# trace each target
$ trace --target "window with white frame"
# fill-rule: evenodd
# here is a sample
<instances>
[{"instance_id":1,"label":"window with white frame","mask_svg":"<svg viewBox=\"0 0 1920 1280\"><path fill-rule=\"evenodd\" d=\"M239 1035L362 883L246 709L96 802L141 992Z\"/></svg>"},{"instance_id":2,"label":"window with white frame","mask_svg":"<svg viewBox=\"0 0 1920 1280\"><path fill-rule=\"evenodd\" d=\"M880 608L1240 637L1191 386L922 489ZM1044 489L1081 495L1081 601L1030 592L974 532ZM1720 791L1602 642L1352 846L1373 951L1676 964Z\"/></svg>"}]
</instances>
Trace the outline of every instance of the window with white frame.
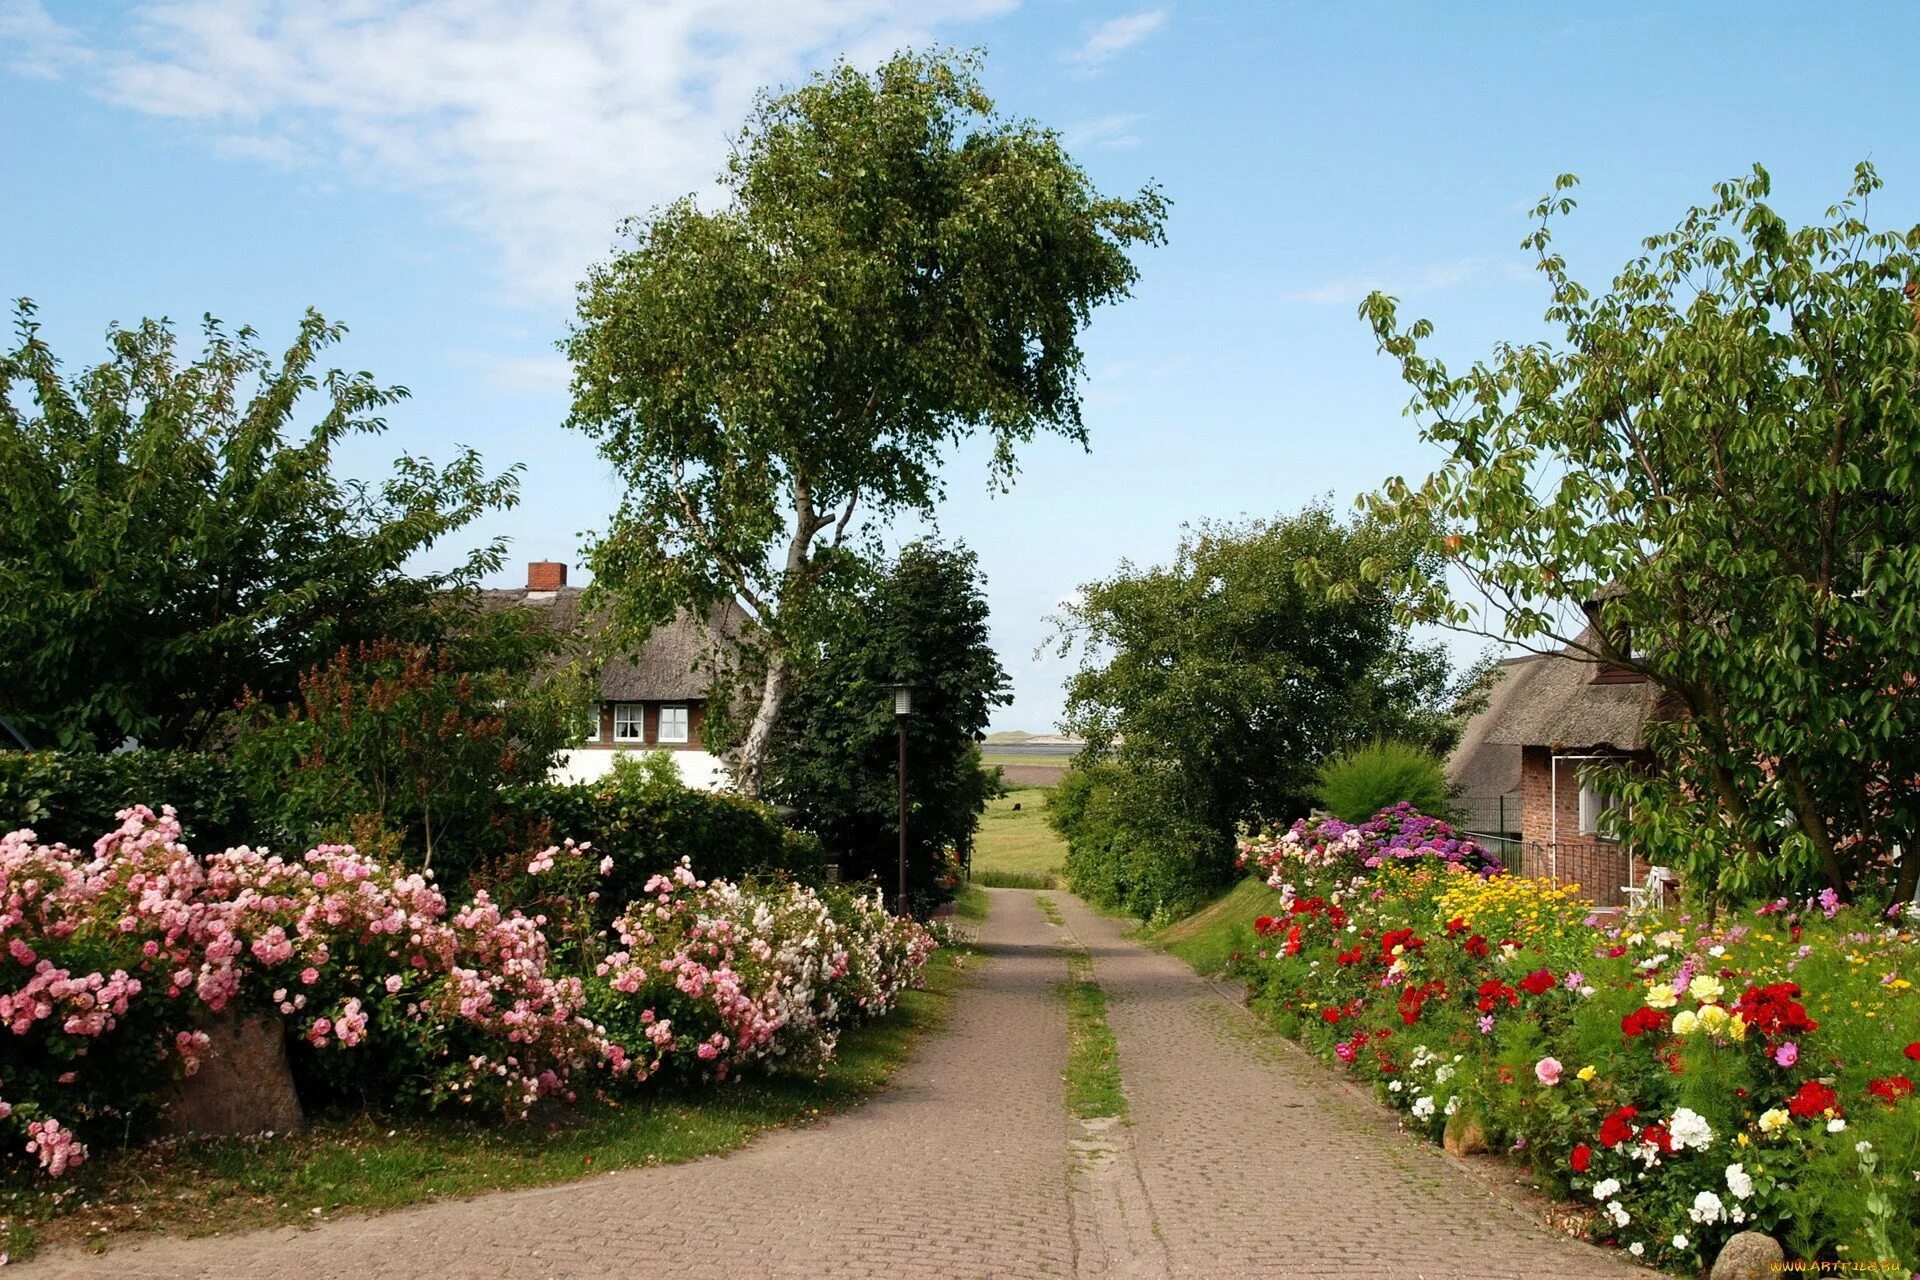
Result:
<instances>
[{"instance_id":1,"label":"window with white frame","mask_svg":"<svg viewBox=\"0 0 1920 1280\"><path fill-rule=\"evenodd\" d=\"M687 743L689 739L689 708L685 705L662 705L659 710L657 741L661 743Z\"/></svg>"},{"instance_id":2,"label":"window with white frame","mask_svg":"<svg viewBox=\"0 0 1920 1280\"><path fill-rule=\"evenodd\" d=\"M614 742L640 743L645 741L644 706L638 703L621 703L614 706Z\"/></svg>"},{"instance_id":3,"label":"window with white frame","mask_svg":"<svg viewBox=\"0 0 1920 1280\"><path fill-rule=\"evenodd\" d=\"M1605 793L1588 782L1582 782L1579 792L1579 834L1591 836L1601 835L1601 815L1609 810L1620 808L1623 804L1618 796Z\"/></svg>"},{"instance_id":4,"label":"window with white frame","mask_svg":"<svg viewBox=\"0 0 1920 1280\"><path fill-rule=\"evenodd\" d=\"M588 705L580 727L582 743L597 744L602 738L601 703L595 702Z\"/></svg>"}]
</instances>

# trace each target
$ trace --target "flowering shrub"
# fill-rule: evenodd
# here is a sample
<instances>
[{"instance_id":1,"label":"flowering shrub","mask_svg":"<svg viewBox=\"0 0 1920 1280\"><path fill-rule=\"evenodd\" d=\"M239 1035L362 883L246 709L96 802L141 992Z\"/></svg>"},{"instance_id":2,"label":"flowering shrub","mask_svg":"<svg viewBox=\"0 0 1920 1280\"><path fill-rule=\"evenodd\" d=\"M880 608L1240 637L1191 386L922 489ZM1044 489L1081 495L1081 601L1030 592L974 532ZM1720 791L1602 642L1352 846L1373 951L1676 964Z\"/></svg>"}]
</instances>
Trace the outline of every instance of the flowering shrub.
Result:
<instances>
[{"instance_id":1,"label":"flowering shrub","mask_svg":"<svg viewBox=\"0 0 1920 1280\"><path fill-rule=\"evenodd\" d=\"M134 808L87 853L15 832L0 839L0 1034L8 1041L0 1074L0 1135L13 1130L45 1171L56 1176L87 1157L78 1132L119 1132L150 1115L159 1085L173 1072L191 1074L206 1043L205 1018L230 1011L283 1018L305 1094L429 1107L455 1102L521 1116L542 1096L573 1093L582 1078L646 1079L671 1052L713 1062L713 1073L776 1054L816 1063L833 1049L833 1028L848 1016L884 1011L917 976L933 944L924 930L852 897L832 904L789 884L762 888L696 881L686 864L623 918L622 953L592 931L594 885L611 867L572 841L539 852L498 887L529 909L512 909L483 892L455 910L426 877L384 865L346 846L322 846L293 861L244 847L199 858L183 845L173 813ZM666 911L640 945L642 907Z\"/></svg>"},{"instance_id":2,"label":"flowering shrub","mask_svg":"<svg viewBox=\"0 0 1920 1280\"><path fill-rule=\"evenodd\" d=\"M832 1053L841 1024L886 1013L920 970L933 947L932 936L916 922L889 916L875 895L825 894L797 885L756 886L699 880L685 861L670 875L656 876L613 927L620 946L596 965L592 1010L603 1026L615 1073L638 1081L672 1066L721 1078L748 1063L775 1057L806 1069L822 1066Z\"/></svg>"},{"instance_id":3,"label":"flowering shrub","mask_svg":"<svg viewBox=\"0 0 1920 1280\"><path fill-rule=\"evenodd\" d=\"M1482 879L1445 857L1384 861L1365 878L1354 877L1355 858L1290 856L1280 914L1258 920L1238 959L1260 1008L1309 1047L1342 1063L1436 1139L1447 1125L1481 1128L1490 1141L1530 1161L1537 1175L1595 1207L1595 1237L1663 1266L1690 1268L1710 1262L1728 1235L1748 1227L1779 1235L1801 1259L1920 1261L1920 1107L1912 1082L1920 1070L1920 1003L1911 984L1917 938L1911 927L1813 903L1797 912L1782 904L1711 923L1681 915L1654 927L1586 924L1567 889L1502 875Z\"/></svg>"},{"instance_id":4,"label":"flowering shrub","mask_svg":"<svg viewBox=\"0 0 1920 1280\"><path fill-rule=\"evenodd\" d=\"M1265 872L1270 885L1277 888L1307 873L1363 873L1393 863L1435 860L1486 874L1502 869L1498 858L1471 839L1456 833L1450 825L1402 803L1380 811L1365 823L1353 825L1331 817L1298 820L1284 832L1259 833L1240 842L1240 865Z\"/></svg>"}]
</instances>

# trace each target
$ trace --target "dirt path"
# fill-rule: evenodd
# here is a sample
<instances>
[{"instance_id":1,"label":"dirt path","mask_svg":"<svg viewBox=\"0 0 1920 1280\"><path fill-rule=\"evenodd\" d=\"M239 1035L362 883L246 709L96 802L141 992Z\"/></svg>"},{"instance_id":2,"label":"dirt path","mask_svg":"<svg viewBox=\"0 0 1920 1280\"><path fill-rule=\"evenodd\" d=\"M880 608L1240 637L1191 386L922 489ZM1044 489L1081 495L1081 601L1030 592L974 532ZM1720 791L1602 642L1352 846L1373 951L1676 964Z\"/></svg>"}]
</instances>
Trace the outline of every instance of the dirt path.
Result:
<instances>
[{"instance_id":1,"label":"dirt path","mask_svg":"<svg viewBox=\"0 0 1920 1280\"><path fill-rule=\"evenodd\" d=\"M997 891L981 938L987 955L946 1030L925 1044L885 1095L814 1128L771 1134L726 1157L320 1225L222 1238L121 1243L100 1257L62 1250L18 1269L24 1280L76 1277L318 1279L322 1277L1013 1277L1036 1276L1650 1277L1617 1257L1543 1231L1502 1204L1483 1185L1336 1088L1320 1066L1270 1044L1176 959L1143 948L1066 894L1053 894L1107 991L1131 1121L1114 1139L1108 1191L1087 1182L1087 1133L1065 1115L1064 941L1025 891ZM1110 1222L1126 1243L1099 1238Z\"/></svg>"}]
</instances>

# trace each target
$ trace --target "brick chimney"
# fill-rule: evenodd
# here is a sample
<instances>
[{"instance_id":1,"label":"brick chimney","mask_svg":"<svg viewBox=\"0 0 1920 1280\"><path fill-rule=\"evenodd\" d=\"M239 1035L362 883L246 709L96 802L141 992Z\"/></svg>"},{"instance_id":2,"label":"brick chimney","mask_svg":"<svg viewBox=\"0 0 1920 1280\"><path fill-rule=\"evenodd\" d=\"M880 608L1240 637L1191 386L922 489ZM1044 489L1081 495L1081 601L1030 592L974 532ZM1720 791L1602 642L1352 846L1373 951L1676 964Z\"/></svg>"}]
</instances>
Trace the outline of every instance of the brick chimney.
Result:
<instances>
[{"instance_id":1,"label":"brick chimney","mask_svg":"<svg viewBox=\"0 0 1920 1280\"><path fill-rule=\"evenodd\" d=\"M549 561L536 561L528 563L527 580L527 591L532 592L553 592L565 587L567 583L567 567L565 563Z\"/></svg>"}]
</instances>

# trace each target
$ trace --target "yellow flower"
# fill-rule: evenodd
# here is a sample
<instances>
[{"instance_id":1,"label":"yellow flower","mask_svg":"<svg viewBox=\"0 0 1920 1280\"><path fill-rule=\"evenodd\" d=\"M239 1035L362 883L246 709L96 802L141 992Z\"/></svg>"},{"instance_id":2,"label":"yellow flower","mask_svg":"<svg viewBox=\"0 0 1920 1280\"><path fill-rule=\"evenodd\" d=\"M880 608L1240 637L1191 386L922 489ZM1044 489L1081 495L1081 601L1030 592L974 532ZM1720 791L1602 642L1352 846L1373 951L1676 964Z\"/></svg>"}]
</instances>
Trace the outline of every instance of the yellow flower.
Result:
<instances>
[{"instance_id":1,"label":"yellow flower","mask_svg":"<svg viewBox=\"0 0 1920 1280\"><path fill-rule=\"evenodd\" d=\"M1724 989L1720 980L1711 974L1699 974L1692 978L1688 991L1692 997L1704 1004L1710 1004L1720 999Z\"/></svg>"},{"instance_id":2,"label":"yellow flower","mask_svg":"<svg viewBox=\"0 0 1920 1280\"><path fill-rule=\"evenodd\" d=\"M1716 1004L1709 1004L1701 1007L1697 1014L1699 1025L1708 1032L1716 1032L1724 1029L1731 1020L1730 1016L1724 1008Z\"/></svg>"},{"instance_id":3,"label":"yellow flower","mask_svg":"<svg viewBox=\"0 0 1920 1280\"><path fill-rule=\"evenodd\" d=\"M1577 1073L1577 1078L1584 1082L1589 1082L1596 1078L1597 1074L1595 1067L1589 1064L1581 1068Z\"/></svg>"},{"instance_id":4,"label":"yellow flower","mask_svg":"<svg viewBox=\"0 0 1920 1280\"><path fill-rule=\"evenodd\" d=\"M1729 1021L1727 1028L1727 1034L1736 1041L1744 1040L1747 1029L1747 1024L1743 1016L1739 1014L1734 1014Z\"/></svg>"},{"instance_id":5,"label":"yellow flower","mask_svg":"<svg viewBox=\"0 0 1920 1280\"><path fill-rule=\"evenodd\" d=\"M1677 1003L1677 994L1671 985L1660 983L1649 986L1646 997L1646 1003L1653 1008L1670 1008Z\"/></svg>"},{"instance_id":6,"label":"yellow flower","mask_svg":"<svg viewBox=\"0 0 1920 1280\"><path fill-rule=\"evenodd\" d=\"M1771 1134L1776 1133L1786 1128L1790 1123L1790 1114L1783 1109L1775 1108L1765 1112L1759 1117L1758 1126L1763 1132Z\"/></svg>"},{"instance_id":7,"label":"yellow flower","mask_svg":"<svg viewBox=\"0 0 1920 1280\"><path fill-rule=\"evenodd\" d=\"M1696 1029L1699 1020L1692 1011L1682 1011L1674 1017L1672 1024L1672 1031L1678 1035L1689 1035Z\"/></svg>"}]
</instances>

